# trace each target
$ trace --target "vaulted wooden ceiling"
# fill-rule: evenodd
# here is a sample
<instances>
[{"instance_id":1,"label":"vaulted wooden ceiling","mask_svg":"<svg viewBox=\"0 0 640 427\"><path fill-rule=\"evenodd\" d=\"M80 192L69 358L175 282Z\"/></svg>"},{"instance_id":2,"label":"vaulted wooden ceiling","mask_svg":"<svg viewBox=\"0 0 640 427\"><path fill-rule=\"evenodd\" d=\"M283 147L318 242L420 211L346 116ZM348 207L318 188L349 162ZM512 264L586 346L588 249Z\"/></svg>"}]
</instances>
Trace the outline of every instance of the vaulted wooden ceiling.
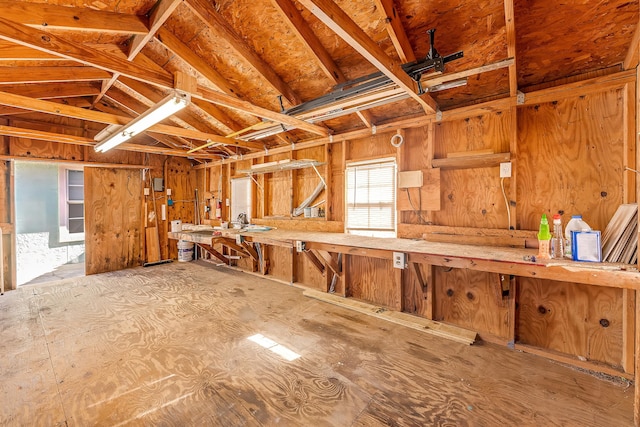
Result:
<instances>
[{"instance_id":1,"label":"vaulted wooden ceiling","mask_svg":"<svg viewBox=\"0 0 640 427\"><path fill-rule=\"evenodd\" d=\"M107 126L122 125L154 105L181 79L193 76L197 82L190 107L123 145L124 149L206 158L239 154L371 126L407 116L418 116L511 96L573 78L611 73L637 66L638 2L581 0L558 2L550 0L219 0L101 0L88 4L73 0L51 0L44 4L28 1L0 2L0 113L6 124L0 126L0 134L92 146L96 134ZM339 85L381 71L391 82L385 91L400 100L310 124L307 116L280 113L284 110L330 93ZM424 59L429 51L428 29L435 29L435 46L442 57L463 50L464 57L447 63L443 74L427 73L421 78L424 87L466 77L466 86L418 95L415 83L401 68L401 64ZM258 140L246 140L239 131L283 124L288 131ZM69 126L57 127L58 132L48 132L47 123L59 123L62 117ZM206 143L211 146L191 153L187 152Z\"/></svg>"}]
</instances>

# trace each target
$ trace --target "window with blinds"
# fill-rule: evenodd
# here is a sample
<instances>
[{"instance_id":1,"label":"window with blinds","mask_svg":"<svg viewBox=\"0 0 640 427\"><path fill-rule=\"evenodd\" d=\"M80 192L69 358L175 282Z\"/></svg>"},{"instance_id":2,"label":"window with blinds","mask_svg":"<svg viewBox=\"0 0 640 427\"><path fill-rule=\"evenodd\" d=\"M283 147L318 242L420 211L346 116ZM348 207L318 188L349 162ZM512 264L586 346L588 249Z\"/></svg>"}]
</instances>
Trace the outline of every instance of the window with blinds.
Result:
<instances>
[{"instance_id":1,"label":"window with blinds","mask_svg":"<svg viewBox=\"0 0 640 427\"><path fill-rule=\"evenodd\" d=\"M376 237L396 237L396 167L395 160L385 159L372 162L354 163L347 165L345 173L346 187L346 223L345 228L347 233Z\"/></svg>"}]
</instances>

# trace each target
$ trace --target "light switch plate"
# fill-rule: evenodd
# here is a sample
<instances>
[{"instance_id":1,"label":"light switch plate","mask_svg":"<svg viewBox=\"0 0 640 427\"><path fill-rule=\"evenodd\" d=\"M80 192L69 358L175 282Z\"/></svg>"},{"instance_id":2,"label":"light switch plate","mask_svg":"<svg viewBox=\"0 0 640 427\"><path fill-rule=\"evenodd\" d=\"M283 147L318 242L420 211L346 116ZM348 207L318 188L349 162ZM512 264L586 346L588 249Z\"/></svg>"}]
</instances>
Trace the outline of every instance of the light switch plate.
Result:
<instances>
[{"instance_id":1,"label":"light switch plate","mask_svg":"<svg viewBox=\"0 0 640 427\"><path fill-rule=\"evenodd\" d=\"M504 163L500 163L500 178L510 178L512 173L512 166L511 162L502 162Z\"/></svg>"}]
</instances>

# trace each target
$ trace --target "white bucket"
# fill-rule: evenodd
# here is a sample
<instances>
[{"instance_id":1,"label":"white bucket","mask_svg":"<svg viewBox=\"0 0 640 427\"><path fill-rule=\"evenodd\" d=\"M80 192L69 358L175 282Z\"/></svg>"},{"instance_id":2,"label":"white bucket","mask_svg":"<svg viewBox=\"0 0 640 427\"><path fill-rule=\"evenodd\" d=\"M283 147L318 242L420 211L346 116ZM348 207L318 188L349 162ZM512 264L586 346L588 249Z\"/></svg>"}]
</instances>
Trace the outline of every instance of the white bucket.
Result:
<instances>
[{"instance_id":1,"label":"white bucket","mask_svg":"<svg viewBox=\"0 0 640 427\"><path fill-rule=\"evenodd\" d=\"M181 220L174 220L172 221L171 222L171 232L178 232L182 231L182 224Z\"/></svg>"},{"instance_id":2,"label":"white bucket","mask_svg":"<svg viewBox=\"0 0 640 427\"><path fill-rule=\"evenodd\" d=\"M179 240L177 245L178 249L178 262L188 262L193 259L194 251L194 243L182 240Z\"/></svg>"},{"instance_id":3,"label":"white bucket","mask_svg":"<svg viewBox=\"0 0 640 427\"><path fill-rule=\"evenodd\" d=\"M310 215L308 215L312 218L317 218L318 216L318 208L316 207L311 207L310 210Z\"/></svg>"},{"instance_id":4,"label":"white bucket","mask_svg":"<svg viewBox=\"0 0 640 427\"><path fill-rule=\"evenodd\" d=\"M305 207L303 210L304 217L306 218L311 217L311 209L313 209L309 207Z\"/></svg>"}]
</instances>

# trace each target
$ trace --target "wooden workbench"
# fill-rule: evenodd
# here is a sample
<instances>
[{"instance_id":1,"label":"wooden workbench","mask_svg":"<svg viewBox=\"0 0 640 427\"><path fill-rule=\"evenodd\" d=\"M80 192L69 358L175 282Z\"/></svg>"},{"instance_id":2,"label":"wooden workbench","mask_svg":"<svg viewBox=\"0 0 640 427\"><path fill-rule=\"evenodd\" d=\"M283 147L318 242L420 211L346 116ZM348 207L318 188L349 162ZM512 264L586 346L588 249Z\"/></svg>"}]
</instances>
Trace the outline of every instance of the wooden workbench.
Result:
<instances>
[{"instance_id":1,"label":"wooden workbench","mask_svg":"<svg viewBox=\"0 0 640 427\"><path fill-rule=\"evenodd\" d=\"M234 242L237 234L243 235L244 241L293 248L296 241L304 241L307 250L320 250L335 253L386 259L392 259L394 252L402 252L407 254L408 263L421 263L454 268L460 268L525 277L563 281L600 286L632 289L636 290L640 289L640 274L635 266L617 264L577 262L566 260L530 260L537 254L535 249L495 247L433 242L422 240L365 237L341 233L333 233L283 230L251 231L229 229L220 231L222 237ZM186 240L201 244L211 245L214 238L211 231L188 232L170 233L168 238Z\"/></svg>"}]
</instances>

